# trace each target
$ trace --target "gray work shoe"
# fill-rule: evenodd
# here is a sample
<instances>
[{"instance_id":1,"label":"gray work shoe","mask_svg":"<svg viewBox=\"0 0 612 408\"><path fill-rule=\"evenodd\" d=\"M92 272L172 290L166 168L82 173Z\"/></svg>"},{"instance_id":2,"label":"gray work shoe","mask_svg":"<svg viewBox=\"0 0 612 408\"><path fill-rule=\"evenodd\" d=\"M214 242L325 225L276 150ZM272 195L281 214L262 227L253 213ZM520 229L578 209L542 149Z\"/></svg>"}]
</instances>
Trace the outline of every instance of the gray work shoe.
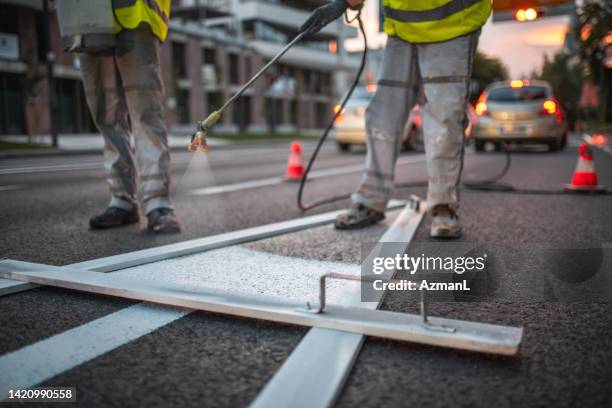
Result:
<instances>
[{"instance_id":1,"label":"gray work shoe","mask_svg":"<svg viewBox=\"0 0 612 408\"><path fill-rule=\"evenodd\" d=\"M344 213L337 216L335 223L335 228L341 230L360 229L377 223L385 218L384 212L380 212L369 208L361 204L355 203Z\"/></svg>"},{"instance_id":2,"label":"gray work shoe","mask_svg":"<svg viewBox=\"0 0 612 408\"><path fill-rule=\"evenodd\" d=\"M159 208L154 210L147 214L148 222L148 229L156 233L177 233L181 231L181 227L179 222L177 218L172 209L166 208Z\"/></svg>"},{"instance_id":3,"label":"gray work shoe","mask_svg":"<svg viewBox=\"0 0 612 408\"><path fill-rule=\"evenodd\" d=\"M138 212L135 210L130 211L115 207L107 207L104 212L89 219L89 224L92 229L108 229L130 224L137 223L139 220Z\"/></svg>"},{"instance_id":4,"label":"gray work shoe","mask_svg":"<svg viewBox=\"0 0 612 408\"><path fill-rule=\"evenodd\" d=\"M432 217L430 235L432 238L453 239L459 238L461 235L461 228L458 217L454 209L453 209L447 205L435 205L431 211Z\"/></svg>"}]
</instances>

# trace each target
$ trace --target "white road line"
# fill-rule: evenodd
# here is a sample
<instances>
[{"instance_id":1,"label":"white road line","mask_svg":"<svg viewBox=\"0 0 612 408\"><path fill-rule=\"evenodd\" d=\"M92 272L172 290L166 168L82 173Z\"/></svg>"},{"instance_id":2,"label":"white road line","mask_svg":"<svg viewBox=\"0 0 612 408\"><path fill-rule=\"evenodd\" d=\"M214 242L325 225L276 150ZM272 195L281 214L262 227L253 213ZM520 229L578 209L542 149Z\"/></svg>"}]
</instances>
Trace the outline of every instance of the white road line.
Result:
<instances>
[{"instance_id":1,"label":"white road line","mask_svg":"<svg viewBox=\"0 0 612 408\"><path fill-rule=\"evenodd\" d=\"M325 272L339 272L359 275L360 265L289 257L234 246L218 249L201 254L158 262L126 269L113 273L112 277L162 288L168 287L171 293L178 293L182 290L195 294L209 290L230 290L236 293L280 298L303 303L316 300L318 289L318 277ZM158 306L148 303L141 303L111 314L0 357L0 400L5 397L9 388L28 388L158 329L192 311ZM9 260L0 262L0 272L26 270L36 273L60 268ZM330 284L330 302L341 303L349 294L346 281ZM126 292L137 292L126 285L122 285Z\"/></svg>"},{"instance_id":2,"label":"white road line","mask_svg":"<svg viewBox=\"0 0 612 408\"><path fill-rule=\"evenodd\" d=\"M104 171L104 165L102 161L98 162L90 162L59 164L40 166L30 166L18 167L0 168L0 175L26 174L56 172L72 171L91 170L97 170ZM178 161L172 164L184 164L190 161Z\"/></svg>"},{"instance_id":3,"label":"white road line","mask_svg":"<svg viewBox=\"0 0 612 408\"><path fill-rule=\"evenodd\" d=\"M242 190L282 184L285 181L280 177L273 177L223 185L219 186L214 186L197 189L191 191L191 195L200 195L205 196ZM363 164L359 164L312 171L309 176L309 179L315 179L359 172L363 171ZM419 163L426 161L424 155L415 156L398 160L398 165L405 165Z\"/></svg>"},{"instance_id":4,"label":"white road line","mask_svg":"<svg viewBox=\"0 0 612 408\"><path fill-rule=\"evenodd\" d=\"M69 369L84 363L151 332L188 314L188 310L157 306L146 304L137 304L33 344L0 357L0 400L5 399L9 389L29 388Z\"/></svg>"},{"instance_id":5,"label":"white road line","mask_svg":"<svg viewBox=\"0 0 612 408\"><path fill-rule=\"evenodd\" d=\"M364 340L364 335L314 327L310 330L249 407L254 408L281 408L285 407L300 408L321 408L331 406L338 396L347 377L358 355ZM423 217L423 211L416 213L404 209L383 236L379 242L404 242L407 248ZM360 301L360 291L355 291L352 296L354 301ZM377 309L380 301L364 305ZM381 251L380 244L372 252ZM377 256L372 253L368 256Z\"/></svg>"},{"instance_id":6,"label":"white road line","mask_svg":"<svg viewBox=\"0 0 612 408\"><path fill-rule=\"evenodd\" d=\"M3 185L5 186L0 186L0 192L5 191L11 191L21 189L25 186L22 185Z\"/></svg>"},{"instance_id":7,"label":"white road line","mask_svg":"<svg viewBox=\"0 0 612 408\"><path fill-rule=\"evenodd\" d=\"M103 162L89 162L87 163L65 164L56 165L38 166L15 167L11 168L4 168L0 169L0 175L23 174L46 172L72 171L83 170L92 170L96 169L103 170Z\"/></svg>"}]
</instances>

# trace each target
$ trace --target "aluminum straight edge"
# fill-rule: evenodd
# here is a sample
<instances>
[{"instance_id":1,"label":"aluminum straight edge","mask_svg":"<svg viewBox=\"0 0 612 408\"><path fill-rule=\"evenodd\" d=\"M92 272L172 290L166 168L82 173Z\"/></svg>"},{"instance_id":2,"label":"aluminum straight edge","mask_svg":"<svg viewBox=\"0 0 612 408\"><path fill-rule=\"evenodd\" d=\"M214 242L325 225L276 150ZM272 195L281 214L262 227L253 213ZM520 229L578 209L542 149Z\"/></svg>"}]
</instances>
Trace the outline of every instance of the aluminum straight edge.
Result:
<instances>
[{"instance_id":1,"label":"aluminum straight edge","mask_svg":"<svg viewBox=\"0 0 612 408\"><path fill-rule=\"evenodd\" d=\"M281 408L290 406L294 408L317 408L330 407L337 399L360 351L365 337L360 334L350 333L316 327L310 330L252 403L249 408ZM385 242L404 242L407 248L422 220L425 212L425 204L421 202L420 211L414 211L407 206L381 238L367 258L379 255L383 248L381 244ZM369 303L370 307L378 308L382 300L382 293L379 302ZM357 290L354 301L360 301L360 294Z\"/></svg>"},{"instance_id":2,"label":"aluminum straight edge","mask_svg":"<svg viewBox=\"0 0 612 408\"><path fill-rule=\"evenodd\" d=\"M417 315L377 310L370 308L331 305L326 309L326 313L318 314L305 309L305 302L289 301L268 296L232 293L227 291L203 288L196 290L186 285L144 281L116 274L102 274L91 271L40 265L43 271L31 271L31 264L5 260L0 263L0 275L58 287L167 305L243 317L304 326L313 326L365 335L467 350L510 355L517 352L523 329L495 325L439 318L432 318L433 323L454 327L458 330L453 333L430 330L422 325L421 317Z\"/></svg>"},{"instance_id":3,"label":"aluminum straight edge","mask_svg":"<svg viewBox=\"0 0 612 408\"><path fill-rule=\"evenodd\" d=\"M197 239L145 249L68 265L66 267L91 270L98 272L109 272L176 257L183 256L205 251L294 232L331 223L342 210L338 210L321 214L259 226ZM35 288L40 286L15 280L0 279L0 296L2 296ZM405 201L393 200L389 203L388 210L396 209L405 205Z\"/></svg>"}]
</instances>

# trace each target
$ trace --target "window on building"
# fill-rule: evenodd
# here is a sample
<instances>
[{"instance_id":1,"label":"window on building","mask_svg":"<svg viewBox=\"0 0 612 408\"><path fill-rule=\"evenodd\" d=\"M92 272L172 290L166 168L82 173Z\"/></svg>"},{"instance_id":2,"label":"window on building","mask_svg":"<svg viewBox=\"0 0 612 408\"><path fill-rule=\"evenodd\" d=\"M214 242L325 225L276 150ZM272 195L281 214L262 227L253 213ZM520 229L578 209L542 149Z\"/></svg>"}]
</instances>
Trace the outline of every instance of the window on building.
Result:
<instances>
[{"instance_id":1,"label":"window on building","mask_svg":"<svg viewBox=\"0 0 612 408\"><path fill-rule=\"evenodd\" d=\"M268 126L271 132L275 132L278 125L283 124L283 118L282 99L269 97L265 97L264 107Z\"/></svg>"},{"instance_id":2,"label":"window on building","mask_svg":"<svg viewBox=\"0 0 612 408\"><path fill-rule=\"evenodd\" d=\"M330 73L321 73L321 93L324 94L330 94L331 92L331 77Z\"/></svg>"},{"instance_id":3,"label":"window on building","mask_svg":"<svg viewBox=\"0 0 612 408\"><path fill-rule=\"evenodd\" d=\"M76 133L76 114L75 87L74 80L57 78L55 80L55 89L58 106L58 110L56 119L59 133Z\"/></svg>"},{"instance_id":4,"label":"window on building","mask_svg":"<svg viewBox=\"0 0 612 408\"><path fill-rule=\"evenodd\" d=\"M211 64L215 65L216 63L216 50L213 48L207 48L207 47L202 49L202 60L204 64Z\"/></svg>"},{"instance_id":5,"label":"window on building","mask_svg":"<svg viewBox=\"0 0 612 408\"><path fill-rule=\"evenodd\" d=\"M312 91L312 86L311 88L312 82L312 73L310 70L304 69L303 73L304 83L304 89L305 93L311 93Z\"/></svg>"},{"instance_id":6,"label":"window on building","mask_svg":"<svg viewBox=\"0 0 612 408\"><path fill-rule=\"evenodd\" d=\"M311 76L312 86L313 93L318 94L322 93L321 91L322 89L321 76L319 72L315 71L313 71Z\"/></svg>"},{"instance_id":7,"label":"window on building","mask_svg":"<svg viewBox=\"0 0 612 408\"><path fill-rule=\"evenodd\" d=\"M23 93L23 76L18 74L0 73L0 134L21 134L25 133L25 124L24 105L25 99Z\"/></svg>"},{"instance_id":8,"label":"window on building","mask_svg":"<svg viewBox=\"0 0 612 408\"><path fill-rule=\"evenodd\" d=\"M315 105L316 114L315 117L315 126L318 128L323 128L326 126L329 119L331 108L328 103L321 102L317 102Z\"/></svg>"},{"instance_id":9,"label":"window on building","mask_svg":"<svg viewBox=\"0 0 612 408\"><path fill-rule=\"evenodd\" d=\"M246 131L248 126L251 124L251 108L252 98L247 96L248 97L242 97L237 100L233 107L232 114L232 123L238 126L241 132Z\"/></svg>"},{"instance_id":10,"label":"window on building","mask_svg":"<svg viewBox=\"0 0 612 408\"><path fill-rule=\"evenodd\" d=\"M4 4L0 4L0 31L5 33L18 34L18 27L17 8L14 6Z\"/></svg>"},{"instance_id":11,"label":"window on building","mask_svg":"<svg viewBox=\"0 0 612 408\"><path fill-rule=\"evenodd\" d=\"M187 77L186 72L185 49L185 44L177 42L172 42L171 46L172 50L172 65L174 78L182 79Z\"/></svg>"},{"instance_id":12,"label":"window on building","mask_svg":"<svg viewBox=\"0 0 612 408\"><path fill-rule=\"evenodd\" d=\"M217 110L222 106L223 102L223 98L221 93L219 92L209 92L206 94L207 102L207 110L210 112Z\"/></svg>"},{"instance_id":13,"label":"window on building","mask_svg":"<svg viewBox=\"0 0 612 408\"><path fill-rule=\"evenodd\" d=\"M190 122L189 107L189 91L185 89L177 90L176 98L177 104L177 110L179 122L181 124L185 124Z\"/></svg>"},{"instance_id":14,"label":"window on building","mask_svg":"<svg viewBox=\"0 0 612 408\"><path fill-rule=\"evenodd\" d=\"M229 55L229 80L230 84L239 84L240 82L239 67L239 58L237 54L231 53Z\"/></svg>"},{"instance_id":15,"label":"window on building","mask_svg":"<svg viewBox=\"0 0 612 408\"><path fill-rule=\"evenodd\" d=\"M251 56L245 56L244 59L245 70L245 74L247 78L251 78L253 74L253 60Z\"/></svg>"},{"instance_id":16,"label":"window on building","mask_svg":"<svg viewBox=\"0 0 612 408\"><path fill-rule=\"evenodd\" d=\"M251 39L257 39L271 42L282 43L288 42L290 35L290 33L292 38L296 32L291 33L265 22L257 20L250 20L243 22L243 32L246 38Z\"/></svg>"},{"instance_id":17,"label":"window on building","mask_svg":"<svg viewBox=\"0 0 612 408\"><path fill-rule=\"evenodd\" d=\"M296 99L292 99L290 103L290 120L291 124L299 128L298 110L299 109L298 104L298 100Z\"/></svg>"}]
</instances>

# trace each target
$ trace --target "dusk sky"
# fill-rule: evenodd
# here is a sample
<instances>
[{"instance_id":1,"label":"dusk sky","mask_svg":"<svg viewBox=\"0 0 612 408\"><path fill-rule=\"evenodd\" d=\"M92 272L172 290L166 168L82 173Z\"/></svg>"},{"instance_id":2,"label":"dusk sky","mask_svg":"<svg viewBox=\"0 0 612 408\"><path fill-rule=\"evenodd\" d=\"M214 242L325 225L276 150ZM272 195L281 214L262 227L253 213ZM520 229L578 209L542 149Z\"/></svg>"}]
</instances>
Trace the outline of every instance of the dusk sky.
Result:
<instances>
[{"instance_id":1,"label":"dusk sky","mask_svg":"<svg viewBox=\"0 0 612 408\"><path fill-rule=\"evenodd\" d=\"M499 57L508 68L511 77L518 78L529 74L535 68L540 68L545 53L550 55L561 48L568 28L569 17L564 16L544 18L538 21L527 23L506 22L500 23L493 23L489 20L483 29L478 49L489 55Z\"/></svg>"},{"instance_id":2,"label":"dusk sky","mask_svg":"<svg viewBox=\"0 0 612 408\"><path fill-rule=\"evenodd\" d=\"M484 27L480 38L479 49L488 55L500 58L508 69L511 77L518 78L530 74L534 68L540 69L544 54L552 54L562 47L566 32L568 28L569 16L543 18L532 22L523 23L513 22L492 23L491 18ZM375 48L383 46L386 40L385 35L378 31L378 2L372 1L365 3L364 15L369 44ZM348 39L345 44L349 51L358 50L362 45L361 39Z\"/></svg>"}]
</instances>

